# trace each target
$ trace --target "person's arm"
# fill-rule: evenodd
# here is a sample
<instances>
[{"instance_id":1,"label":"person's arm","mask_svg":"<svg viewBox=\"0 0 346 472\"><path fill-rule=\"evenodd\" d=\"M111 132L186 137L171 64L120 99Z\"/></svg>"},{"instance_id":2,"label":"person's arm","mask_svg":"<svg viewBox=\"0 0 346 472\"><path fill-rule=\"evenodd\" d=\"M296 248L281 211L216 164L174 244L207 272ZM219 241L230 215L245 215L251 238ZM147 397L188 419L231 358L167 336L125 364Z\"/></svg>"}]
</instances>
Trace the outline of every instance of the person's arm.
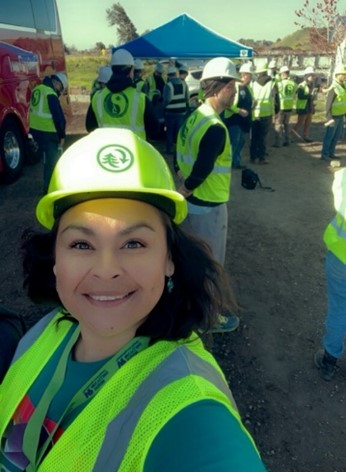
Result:
<instances>
[{"instance_id":1,"label":"person's arm","mask_svg":"<svg viewBox=\"0 0 346 472\"><path fill-rule=\"evenodd\" d=\"M50 94L47 98L49 110L50 110L55 127L60 141L63 141L65 138L66 125L66 121L59 99L56 95Z\"/></svg>"},{"instance_id":2,"label":"person's arm","mask_svg":"<svg viewBox=\"0 0 346 472\"><path fill-rule=\"evenodd\" d=\"M217 125L212 125L207 131L201 140L197 157L192 169L190 176L187 177L184 184L187 189L192 192L196 188L203 183L212 171L217 158L222 152L225 146L227 132L223 126Z\"/></svg>"},{"instance_id":3,"label":"person's arm","mask_svg":"<svg viewBox=\"0 0 346 472\"><path fill-rule=\"evenodd\" d=\"M91 103L90 104L87 111L85 125L87 131L90 132L98 128L98 123L93 109Z\"/></svg>"},{"instance_id":4,"label":"person's arm","mask_svg":"<svg viewBox=\"0 0 346 472\"><path fill-rule=\"evenodd\" d=\"M203 472L264 472L265 468L254 445L249 437L241 427L237 419L223 405L211 400L203 400L185 408L172 418L159 433L150 447L144 466L144 472L190 472L194 471Z\"/></svg>"},{"instance_id":5,"label":"person's arm","mask_svg":"<svg viewBox=\"0 0 346 472\"><path fill-rule=\"evenodd\" d=\"M331 120L333 118L332 115L332 107L336 94L333 88L329 90L326 101L326 117L327 121Z\"/></svg>"},{"instance_id":6,"label":"person's arm","mask_svg":"<svg viewBox=\"0 0 346 472\"><path fill-rule=\"evenodd\" d=\"M146 97L145 102L144 121L144 125L147 138L152 139L158 139L160 135L160 123L155 112L154 108L152 103L148 97Z\"/></svg>"}]
</instances>

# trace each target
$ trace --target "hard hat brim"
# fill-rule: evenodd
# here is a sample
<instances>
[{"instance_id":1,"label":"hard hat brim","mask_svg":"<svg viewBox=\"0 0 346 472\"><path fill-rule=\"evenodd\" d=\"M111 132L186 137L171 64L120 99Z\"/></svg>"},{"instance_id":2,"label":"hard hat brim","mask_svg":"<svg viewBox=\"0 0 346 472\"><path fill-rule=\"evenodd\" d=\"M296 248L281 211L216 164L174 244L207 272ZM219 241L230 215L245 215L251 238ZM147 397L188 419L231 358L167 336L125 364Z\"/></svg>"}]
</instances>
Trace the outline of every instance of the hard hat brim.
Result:
<instances>
[{"instance_id":1,"label":"hard hat brim","mask_svg":"<svg viewBox=\"0 0 346 472\"><path fill-rule=\"evenodd\" d=\"M56 191L48 194L41 198L36 207L36 216L38 221L47 229L52 229L57 219L69 208L80 203L90 200L105 198L118 198L138 200L152 205L164 212L171 218L174 223L179 224L186 218L188 210L186 200L181 194L176 191L171 190L150 188L138 191L124 187L115 190L111 188L100 191L91 191L87 189L84 192L80 190L74 192L68 191Z\"/></svg>"}]
</instances>

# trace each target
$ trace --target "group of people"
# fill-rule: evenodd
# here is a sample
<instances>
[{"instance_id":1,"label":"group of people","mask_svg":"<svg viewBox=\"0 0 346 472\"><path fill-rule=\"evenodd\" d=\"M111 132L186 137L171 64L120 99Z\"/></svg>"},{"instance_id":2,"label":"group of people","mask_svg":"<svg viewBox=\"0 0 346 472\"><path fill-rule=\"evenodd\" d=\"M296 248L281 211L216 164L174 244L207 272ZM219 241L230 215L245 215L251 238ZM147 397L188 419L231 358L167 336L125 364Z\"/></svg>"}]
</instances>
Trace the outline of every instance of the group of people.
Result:
<instances>
[{"instance_id":1,"label":"group of people","mask_svg":"<svg viewBox=\"0 0 346 472\"><path fill-rule=\"evenodd\" d=\"M53 304L57 307L31 328L21 339L0 386L0 465L8 472L49 470L118 471L175 471L179 470L220 471L265 471L264 466L253 440L243 425L227 381L216 361L203 345L202 336L224 321L219 317L236 305L226 272L222 266L224 255L224 235L214 247L214 240L194 230L194 221L183 222L187 216L193 216L203 230L215 225L225 233L230 180L231 148L227 130L219 113L232 102L238 77L234 65L226 57L213 60L205 67L202 83L205 99L204 104L190 115L179 131L177 142L180 185L176 190L173 176L164 158L148 141L144 123L130 113L123 113L129 122L110 124L108 114L121 118L123 102L137 100L136 111L145 113L148 96L124 85L132 82L133 65L119 63L119 50L113 59L111 79L93 94L89 110L89 124L94 117L98 126L68 148L57 160L46 191L36 205L36 217L44 230L24 232L22 245L25 288L32 300ZM205 166L202 158L209 146L213 156Z\"/></svg>"},{"instance_id":2,"label":"group of people","mask_svg":"<svg viewBox=\"0 0 346 472\"><path fill-rule=\"evenodd\" d=\"M204 346L202 340L205 333L235 330L240 321L234 313L236 305L223 264L225 260L232 161L231 127L240 124L231 120L227 128L225 114L230 108L247 121L252 113L260 122L272 88L267 78L258 77L258 90L261 85L263 106L247 94L245 75L252 72L243 68L243 83L232 61L223 57L212 59L204 67L201 79L203 103L185 117L177 133L174 166L179 182L177 188L166 160L148 141L158 122L151 99L134 82L135 61L128 51L119 49L112 55L110 79L93 93L86 120L89 134L71 145L56 161L44 194L37 203L36 216L44 231L25 231L22 244L25 285L31 300L54 304L56 308L25 333L15 333L21 339L0 385L0 465L8 472L49 470L118 471L261 471L265 469L253 440L243 425L227 382L215 359ZM326 230L325 239L328 249L327 270L329 286L328 322L323 351L316 353L315 362L324 380L330 380L335 374L336 359L342 356L345 333L346 175L344 170L337 173L334 186L336 217ZM38 90L46 97L46 109L37 104L37 121L48 113L52 93L43 87L56 87L55 97L64 89L63 77L55 75ZM182 89L171 80L170 89L182 98ZM31 102L41 101L38 95Z\"/></svg>"}]
</instances>

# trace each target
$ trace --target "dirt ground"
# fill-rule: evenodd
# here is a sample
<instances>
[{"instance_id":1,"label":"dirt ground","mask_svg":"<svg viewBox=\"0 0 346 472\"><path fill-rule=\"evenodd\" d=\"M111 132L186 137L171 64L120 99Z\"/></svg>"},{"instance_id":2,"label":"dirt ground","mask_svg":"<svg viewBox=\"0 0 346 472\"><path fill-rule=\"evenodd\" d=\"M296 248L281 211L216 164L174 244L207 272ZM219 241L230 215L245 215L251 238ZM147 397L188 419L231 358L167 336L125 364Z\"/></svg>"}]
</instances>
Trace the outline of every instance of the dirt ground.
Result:
<instances>
[{"instance_id":1,"label":"dirt ground","mask_svg":"<svg viewBox=\"0 0 346 472\"><path fill-rule=\"evenodd\" d=\"M292 143L290 147L277 149L269 146L269 166L249 166L258 173L264 185L273 187L274 192L257 188L251 191L241 188L241 171L233 171L231 198L229 205L229 236L226 268L232 277L240 309L241 325L235 333L214 335L213 351L226 374L244 422L254 438L269 472L346 472L346 359L341 360L335 381L328 383L320 379L312 361L314 352L320 347L326 304L324 269L325 250L322 239L323 230L333 215L333 204L331 190L333 171L319 160L323 130L322 123L313 124L312 136L315 140L313 144ZM25 316L30 324L48 309L30 304L23 291L19 246L21 233L26 227L36 227L33 210L41 190L42 180L42 164L26 167L20 180L8 186L0 186L0 244L2 251L0 270L0 301ZM69 144L83 132L85 106L73 103L74 120L69 127ZM346 166L346 141L337 145L342 165ZM245 152L243 163L248 165L248 157ZM158 149L163 150L164 143L158 143Z\"/></svg>"}]
</instances>

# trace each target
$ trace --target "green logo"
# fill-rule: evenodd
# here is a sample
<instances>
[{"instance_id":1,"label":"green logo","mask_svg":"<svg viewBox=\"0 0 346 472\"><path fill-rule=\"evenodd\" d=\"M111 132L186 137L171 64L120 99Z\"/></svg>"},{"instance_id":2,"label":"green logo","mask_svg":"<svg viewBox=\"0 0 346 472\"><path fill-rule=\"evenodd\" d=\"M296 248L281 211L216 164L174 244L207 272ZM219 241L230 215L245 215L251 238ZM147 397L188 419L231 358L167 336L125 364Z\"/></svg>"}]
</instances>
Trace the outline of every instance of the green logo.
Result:
<instances>
[{"instance_id":1,"label":"green logo","mask_svg":"<svg viewBox=\"0 0 346 472\"><path fill-rule=\"evenodd\" d=\"M129 149L125 147L120 145L115 144L103 147L97 154L97 160L100 166L104 169L111 172L121 172L125 171L131 167L134 162L134 157L132 153Z\"/></svg>"},{"instance_id":2,"label":"green logo","mask_svg":"<svg viewBox=\"0 0 346 472\"><path fill-rule=\"evenodd\" d=\"M129 102L127 97L124 93L121 92L117 93L111 93L106 96L104 102L104 108L106 113L111 116L115 118L120 118L126 114L129 106Z\"/></svg>"},{"instance_id":3,"label":"green logo","mask_svg":"<svg viewBox=\"0 0 346 472\"><path fill-rule=\"evenodd\" d=\"M31 103L33 106L37 106L40 100L41 93L39 89L34 89L32 93L31 102Z\"/></svg>"}]
</instances>

